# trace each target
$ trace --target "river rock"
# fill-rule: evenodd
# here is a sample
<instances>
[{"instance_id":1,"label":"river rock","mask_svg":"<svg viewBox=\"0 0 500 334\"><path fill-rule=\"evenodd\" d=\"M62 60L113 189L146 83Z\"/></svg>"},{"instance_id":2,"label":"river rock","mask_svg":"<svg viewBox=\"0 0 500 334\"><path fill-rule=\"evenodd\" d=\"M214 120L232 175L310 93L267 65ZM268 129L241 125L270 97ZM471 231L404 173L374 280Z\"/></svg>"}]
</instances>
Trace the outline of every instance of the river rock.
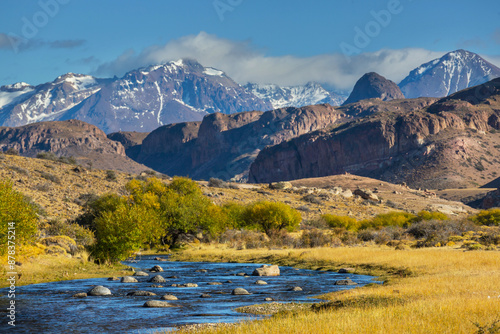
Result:
<instances>
[{"instance_id":1,"label":"river rock","mask_svg":"<svg viewBox=\"0 0 500 334\"><path fill-rule=\"evenodd\" d=\"M111 281L117 281L121 279L117 277L116 277L110 277L106 280Z\"/></svg>"},{"instance_id":2,"label":"river rock","mask_svg":"<svg viewBox=\"0 0 500 334\"><path fill-rule=\"evenodd\" d=\"M345 279L343 280L339 280L334 283L334 285L356 285L358 284L350 279Z\"/></svg>"},{"instance_id":3,"label":"river rock","mask_svg":"<svg viewBox=\"0 0 500 334\"><path fill-rule=\"evenodd\" d=\"M166 294L162 296L161 299L164 300L177 300L179 299L175 296L170 294Z\"/></svg>"},{"instance_id":4,"label":"river rock","mask_svg":"<svg viewBox=\"0 0 500 334\"><path fill-rule=\"evenodd\" d=\"M342 268L338 270L338 273L354 273L355 271L355 269L353 268Z\"/></svg>"},{"instance_id":5,"label":"river rock","mask_svg":"<svg viewBox=\"0 0 500 334\"><path fill-rule=\"evenodd\" d=\"M149 300L142 306L145 307L154 307L159 308L172 307L174 306L165 301L157 300Z\"/></svg>"},{"instance_id":6,"label":"river rock","mask_svg":"<svg viewBox=\"0 0 500 334\"><path fill-rule=\"evenodd\" d=\"M134 273L133 276L149 276L149 274L143 271L138 271Z\"/></svg>"},{"instance_id":7,"label":"river rock","mask_svg":"<svg viewBox=\"0 0 500 334\"><path fill-rule=\"evenodd\" d=\"M237 288L233 290L231 294L234 295L249 295L250 293L246 290L242 288Z\"/></svg>"},{"instance_id":8,"label":"river rock","mask_svg":"<svg viewBox=\"0 0 500 334\"><path fill-rule=\"evenodd\" d=\"M138 281L134 277L130 276L124 276L126 277L122 277L120 282L123 283L137 283Z\"/></svg>"},{"instance_id":9,"label":"river rock","mask_svg":"<svg viewBox=\"0 0 500 334\"><path fill-rule=\"evenodd\" d=\"M200 295L200 298L211 298L211 295L207 293L204 293Z\"/></svg>"},{"instance_id":10,"label":"river rock","mask_svg":"<svg viewBox=\"0 0 500 334\"><path fill-rule=\"evenodd\" d=\"M263 300L268 301L274 301L274 299L270 297L267 297Z\"/></svg>"},{"instance_id":11,"label":"river rock","mask_svg":"<svg viewBox=\"0 0 500 334\"><path fill-rule=\"evenodd\" d=\"M112 295L111 291L107 288L103 286L96 286L90 290L89 291L87 294L90 296L99 296Z\"/></svg>"},{"instance_id":12,"label":"river rock","mask_svg":"<svg viewBox=\"0 0 500 334\"><path fill-rule=\"evenodd\" d=\"M257 280L255 283L255 284L260 285L267 285L268 283L262 280Z\"/></svg>"},{"instance_id":13,"label":"river rock","mask_svg":"<svg viewBox=\"0 0 500 334\"><path fill-rule=\"evenodd\" d=\"M301 287L297 286L290 288L289 291L303 291L303 289Z\"/></svg>"},{"instance_id":14,"label":"river rock","mask_svg":"<svg viewBox=\"0 0 500 334\"><path fill-rule=\"evenodd\" d=\"M163 261L164 262L169 260L164 258L159 257L155 257L154 260L157 261Z\"/></svg>"},{"instance_id":15,"label":"river rock","mask_svg":"<svg viewBox=\"0 0 500 334\"><path fill-rule=\"evenodd\" d=\"M220 282L208 282L207 285L222 285L222 283Z\"/></svg>"},{"instance_id":16,"label":"river rock","mask_svg":"<svg viewBox=\"0 0 500 334\"><path fill-rule=\"evenodd\" d=\"M164 271L162 267L158 265L153 266L150 270L150 272L162 272Z\"/></svg>"},{"instance_id":17,"label":"river rock","mask_svg":"<svg viewBox=\"0 0 500 334\"><path fill-rule=\"evenodd\" d=\"M83 298L87 297L87 293L83 293L85 292L81 293L77 293L72 296L74 298Z\"/></svg>"},{"instance_id":18,"label":"river rock","mask_svg":"<svg viewBox=\"0 0 500 334\"><path fill-rule=\"evenodd\" d=\"M205 269L197 269L199 270L195 270L195 272L202 273L206 273L209 271Z\"/></svg>"},{"instance_id":19,"label":"river rock","mask_svg":"<svg viewBox=\"0 0 500 334\"><path fill-rule=\"evenodd\" d=\"M198 284L194 283L183 283L185 284L180 284L176 286L178 287L198 287Z\"/></svg>"},{"instance_id":20,"label":"river rock","mask_svg":"<svg viewBox=\"0 0 500 334\"><path fill-rule=\"evenodd\" d=\"M166 282L165 278L164 278L160 275L156 275L150 279L149 282L160 283L164 283Z\"/></svg>"},{"instance_id":21,"label":"river rock","mask_svg":"<svg viewBox=\"0 0 500 334\"><path fill-rule=\"evenodd\" d=\"M155 296L156 294L152 292L140 290L136 290L138 291L134 291L127 293L127 296Z\"/></svg>"},{"instance_id":22,"label":"river rock","mask_svg":"<svg viewBox=\"0 0 500 334\"><path fill-rule=\"evenodd\" d=\"M269 265L264 265L260 267L255 269L252 274L254 276L278 276L280 275L280 271L278 266L277 265L273 265L267 266Z\"/></svg>"},{"instance_id":23,"label":"river rock","mask_svg":"<svg viewBox=\"0 0 500 334\"><path fill-rule=\"evenodd\" d=\"M238 273L237 272L236 276L246 276L246 273L242 272Z\"/></svg>"},{"instance_id":24,"label":"river rock","mask_svg":"<svg viewBox=\"0 0 500 334\"><path fill-rule=\"evenodd\" d=\"M230 280L229 280L228 280L224 283L228 283L229 284L234 282Z\"/></svg>"}]
</instances>

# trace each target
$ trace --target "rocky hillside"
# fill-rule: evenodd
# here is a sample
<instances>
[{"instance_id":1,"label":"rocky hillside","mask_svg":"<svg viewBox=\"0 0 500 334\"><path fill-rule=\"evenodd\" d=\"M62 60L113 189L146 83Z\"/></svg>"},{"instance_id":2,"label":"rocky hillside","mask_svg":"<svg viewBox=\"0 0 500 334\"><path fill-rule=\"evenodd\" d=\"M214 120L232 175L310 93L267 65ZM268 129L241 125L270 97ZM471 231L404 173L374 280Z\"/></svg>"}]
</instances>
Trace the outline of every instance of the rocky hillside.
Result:
<instances>
[{"instance_id":1,"label":"rocky hillside","mask_svg":"<svg viewBox=\"0 0 500 334\"><path fill-rule=\"evenodd\" d=\"M41 152L51 152L58 156L69 157L74 157L80 164L101 169L113 169L131 172L143 171L146 167L135 162L126 156L125 149L121 143L108 139L103 131L95 126L76 120L63 121L41 122L18 127L0 127L0 150L5 151L12 148L24 156L35 157Z\"/></svg>"},{"instance_id":2,"label":"rocky hillside","mask_svg":"<svg viewBox=\"0 0 500 334\"><path fill-rule=\"evenodd\" d=\"M260 150L269 145L275 145L300 135L335 124L346 116L329 105L318 105L299 108L283 108L265 112L256 111L227 115L216 113L206 116L202 122L188 122L163 126L152 132L144 139L137 161L168 175L187 175L196 179L206 179L213 177L224 179L245 179L247 175L249 166Z\"/></svg>"},{"instance_id":3,"label":"rocky hillside","mask_svg":"<svg viewBox=\"0 0 500 334\"><path fill-rule=\"evenodd\" d=\"M107 135L108 138L114 141L120 142L124 146L125 150L127 156L134 160L136 159L138 155L143 141L149 134L148 132L125 132L119 131L121 132L115 132Z\"/></svg>"},{"instance_id":4,"label":"rocky hillside","mask_svg":"<svg viewBox=\"0 0 500 334\"><path fill-rule=\"evenodd\" d=\"M365 99L378 98L384 101L388 101L396 99L403 99L405 98L398 86L393 82L374 72L370 72L362 76L356 83L350 95L343 105L345 105L363 100Z\"/></svg>"},{"instance_id":5,"label":"rocky hillside","mask_svg":"<svg viewBox=\"0 0 500 334\"><path fill-rule=\"evenodd\" d=\"M343 124L333 129L320 130L262 150L250 169L249 182L265 182L348 173L368 176L396 183L405 182L412 187L431 188L445 188L476 187L495 179L500 171L500 162L498 158L500 150L500 78L482 85L438 101L423 109L410 112L403 112L395 109L392 113L384 112Z\"/></svg>"},{"instance_id":6,"label":"rocky hillside","mask_svg":"<svg viewBox=\"0 0 500 334\"><path fill-rule=\"evenodd\" d=\"M457 50L447 53L442 57L431 61L424 64L411 71L407 77L400 82L399 86L403 93L407 98L428 97L444 97L464 89L484 83L495 78L500 77L500 68L490 63L478 55L474 53L464 50Z\"/></svg>"}]
</instances>

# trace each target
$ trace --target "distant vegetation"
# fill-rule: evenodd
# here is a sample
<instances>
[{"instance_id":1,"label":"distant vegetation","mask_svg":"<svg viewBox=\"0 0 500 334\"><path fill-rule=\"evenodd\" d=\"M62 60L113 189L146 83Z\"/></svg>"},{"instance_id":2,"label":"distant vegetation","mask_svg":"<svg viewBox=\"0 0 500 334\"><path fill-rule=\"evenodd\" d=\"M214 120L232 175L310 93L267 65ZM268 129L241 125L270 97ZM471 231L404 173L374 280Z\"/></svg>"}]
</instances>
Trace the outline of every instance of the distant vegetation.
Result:
<instances>
[{"instance_id":1,"label":"distant vegetation","mask_svg":"<svg viewBox=\"0 0 500 334\"><path fill-rule=\"evenodd\" d=\"M340 216L328 213L321 215L319 219L304 220L299 210L306 216L309 212L302 207L295 209L284 203L269 201L261 201L245 204L230 202L216 205L209 196L205 196L197 183L187 178L176 177L170 182L154 177L133 178L127 183L122 194L107 194L100 196L93 194L82 195L75 200L85 211L73 221L52 221L40 223L37 214L37 207L14 190L9 182L0 182L0 213L1 225L0 236L3 245L7 243L9 223L16 226L16 239L18 244L30 241L43 243L43 238L37 240L37 235L45 237L66 236L74 240L82 252L85 248L94 260L100 263L111 263L123 260L140 250L153 248L163 250L180 247L189 242L220 242L238 249L263 248L287 248L332 247L365 244L385 245L396 248L454 246L469 250L480 249L497 249L500 244L500 209L486 210L468 218L451 218L443 213L424 211L414 214L396 211L379 214L368 219L357 220L351 216ZM39 184L38 191L45 191L61 180L49 173L37 171L44 178L51 182ZM229 183L216 179L210 179L209 187L228 187ZM104 178L109 181L117 180L117 173L106 170ZM7 250L3 246L2 255Z\"/></svg>"}]
</instances>

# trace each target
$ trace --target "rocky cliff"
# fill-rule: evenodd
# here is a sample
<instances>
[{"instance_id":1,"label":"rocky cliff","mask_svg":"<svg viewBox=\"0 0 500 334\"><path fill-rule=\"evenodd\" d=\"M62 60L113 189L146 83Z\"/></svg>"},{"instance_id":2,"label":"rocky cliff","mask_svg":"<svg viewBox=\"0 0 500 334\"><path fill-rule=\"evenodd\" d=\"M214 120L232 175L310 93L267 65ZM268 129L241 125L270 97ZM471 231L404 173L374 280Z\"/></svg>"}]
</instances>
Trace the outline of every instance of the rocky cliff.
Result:
<instances>
[{"instance_id":1,"label":"rocky cliff","mask_svg":"<svg viewBox=\"0 0 500 334\"><path fill-rule=\"evenodd\" d=\"M140 165L135 162L126 156L125 148L121 143L108 139L103 131L93 125L77 120L63 121L43 122L17 127L0 127L0 150L5 151L12 148L18 151L20 155L31 157L36 157L38 153L44 151L51 152L59 156L74 157L83 165L91 164L94 168L109 169L114 169L132 172L138 172L144 170L145 166Z\"/></svg>"},{"instance_id":2,"label":"rocky cliff","mask_svg":"<svg viewBox=\"0 0 500 334\"><path fill-rule=\"evenodd\" d=\"M213 177L224 179L242 179L246 178L249 166L260 150L269 145L275 145L302 134L329 126L342 119L344 115L328 105L318 105L299 108L283 108L265 112L254 111L227 115L217 113L206 116L202 122L191 122L175 124L162 127L152 132L143 142L137 161L141 162L154 169L169 175L187 175L196 179L206 179Z\"/></svg>"},{"instance_id":3,"label":"rocky cliff","mask_svg":"<svg viewBox=\"0 0 500 334\"><path fill-rule=\"evenodd\" d=\"M489 182L500 170L500 165L496 159L499 155L500 129L500 78L466 93L460 92L420 110L407 113L399 111L376 113L368 117L347 123L331 130L320 130L262 150L250 168L249 182L265 182L297 179L347 173L373 177L392 182L406 182L414 187L437 188L450 188L464 186L476 186ZM471 92L483 91L482 100L475 105L468 102Z\"/></svg>"}]
</instances>

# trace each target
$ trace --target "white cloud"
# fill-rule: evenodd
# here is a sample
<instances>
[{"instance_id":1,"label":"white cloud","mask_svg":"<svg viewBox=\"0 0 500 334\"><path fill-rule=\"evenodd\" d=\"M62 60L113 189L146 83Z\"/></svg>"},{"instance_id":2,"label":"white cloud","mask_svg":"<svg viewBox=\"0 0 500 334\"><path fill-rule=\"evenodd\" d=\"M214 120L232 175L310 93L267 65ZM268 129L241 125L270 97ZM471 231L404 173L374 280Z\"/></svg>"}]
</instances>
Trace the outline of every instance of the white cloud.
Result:
<instances>
[{"instance_id":1,"label":"white cloud","mask_svg":"<svg viewBox=\"0 0 500 334\"><path fill-rule=\"evenodd\" d=\"M121 75L130 70L148 65L161 63L182 58L193 58L199 61L202 65L214 67L224 71L236 81L242 84L247 82L268 83L275 83L281 85L297 85L312 81L329 84L339 89L350 89L359 78L365 73L374 71L398 83L413 69L423 63L442 56L445 52L436 52L423 49L411 48L395 50L388 49L347 57L342 54L328 54L306 57L285 56L275 57L268 56L249 42L235 41L221 38L201 31L198 35L189 35L169 42L164 45L156 45L145 49L138 53L128 50L111 62L105 63L98 67L95 74L100 75Z\"/></svg>"}]
</instances>

